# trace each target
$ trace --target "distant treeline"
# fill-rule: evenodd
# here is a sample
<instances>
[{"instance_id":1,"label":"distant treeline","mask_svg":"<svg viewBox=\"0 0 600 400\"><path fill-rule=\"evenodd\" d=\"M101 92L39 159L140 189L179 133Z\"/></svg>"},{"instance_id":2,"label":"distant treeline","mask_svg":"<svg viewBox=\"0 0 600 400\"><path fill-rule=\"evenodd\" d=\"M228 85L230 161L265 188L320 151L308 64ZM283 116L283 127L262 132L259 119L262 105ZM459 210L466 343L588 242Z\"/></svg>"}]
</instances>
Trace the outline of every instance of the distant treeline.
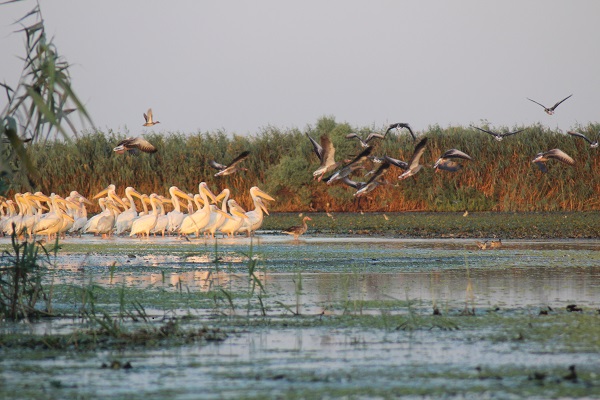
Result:
<instances>
[{"instance_id":1,"label":"distant treeline","mask_svg":"<svg viewBox=\"0 0 600 400\"><path fill-rule=\"evenodd\" d=\"M187 134L178 133L146 134L146 138L159 149L155 154L119 155L111 151L125 135L113 131L85 133L71 142L60 141L34 144L28 147L28 153L43 179L35 189L48 194L53 192L65 196L73 189L91 197L112 182L121 194L128 185L143 193L156 193L168 196L168 188L174 185L187 192L197 193L200 181L206 181L216 194L227 186L241 206L250 207L249 188L256 185L277 199L268 206L273 211L456 211L518 211L593 210L600 209L599 149L592 149L584 140L538 125L523 127L482 127L499 131L527 129L498 143L492 136L469 127L446 127L432 126L422 131L416 130L417 136L430 138L422 162L426 167L413 178L398 182L401 170L393 166L383 178L391 184L380 186L364 198L358 199L352 197L356 190L338 182L331 186L313 180L312 172L320 165L306 134L318 141L321 135L328 135L336 147L336 160L351 158L362 150L358 141L344 138L349 132L356 132L365 136L374 129L367 127L358 129L345 123L337 123L333 117L323 117L303 130L268 127L251 136L230 135L222 132ZM388 155L408 162L416 143L408 132L404 130L400 132L391 131L384 140L373 141L375 155ZM443 152L451 148L456 148L472 156L474 161L461 161L464 167L460 172L434 171L431 166ZM543 174L531 161L537 153L558 147L575 159L577 165L569 166L552 159L548 164L549 173ZM249 170L224 177L214 177L215 170L207 163L212 159L226 164L246 149L252 153L241 165ZM590 125L573 128L595 139L600 126ZM357 181L367 180L361 171L352 178ZM30 189L16 186L14 191L25 191Z\"/></svg>"}]
</instances>

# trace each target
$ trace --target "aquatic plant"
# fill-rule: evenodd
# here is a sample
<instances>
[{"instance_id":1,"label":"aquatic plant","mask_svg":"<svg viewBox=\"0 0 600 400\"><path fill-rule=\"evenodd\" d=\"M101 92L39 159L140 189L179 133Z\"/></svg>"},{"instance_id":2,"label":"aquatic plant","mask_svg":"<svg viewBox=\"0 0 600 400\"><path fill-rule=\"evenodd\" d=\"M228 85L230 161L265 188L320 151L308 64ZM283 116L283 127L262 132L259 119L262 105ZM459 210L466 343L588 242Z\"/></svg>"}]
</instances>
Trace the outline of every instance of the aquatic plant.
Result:
<instances>
[{"instance_id":1,"label":"aquatic plant","mask_svg":"<svg viewBox=\"0 0 600 400\"><path fill-rule=\"evenodd\" d=\"M4 251L0 260L0 319L19 320L51 314L51 288L45 288L42 283L42 278L47 269L44 265L50 265L50 254L43 245L38 242L19 241L14 232L11 237L11 245L12 251ZM36 306L40 300L46 300L46 306L45 311Z\"/></svg>"}]
</instances>

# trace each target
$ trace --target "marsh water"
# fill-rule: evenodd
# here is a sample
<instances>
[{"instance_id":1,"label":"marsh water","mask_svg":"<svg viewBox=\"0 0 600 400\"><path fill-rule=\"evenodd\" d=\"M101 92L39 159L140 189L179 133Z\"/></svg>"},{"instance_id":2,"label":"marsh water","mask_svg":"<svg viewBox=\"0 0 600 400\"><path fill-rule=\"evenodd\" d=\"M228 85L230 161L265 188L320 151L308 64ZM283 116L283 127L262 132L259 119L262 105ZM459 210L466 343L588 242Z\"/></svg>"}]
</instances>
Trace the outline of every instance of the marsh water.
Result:
<instances>
[{"instance_id":1,"label":"marsh water","mask_svg":"<svg viewBox=\"0 0 600 400\"><path fill-rule=\"evenodd\" d=\"M478 250L473 239L397 239L385 237L336 237L306 236L296 242L276 234L263 234L253 238L184 241L174 238L129 239L70 238L62 240L46 279L57 288L96 286L112 294L107 297L98 296L96 305L114 313L124 304L114 294L124 293L126 303L135 298L144 304L145 312L156 321L186 317L190 326L215 326L227 333L225 340L177 345L103 347L94 351L1 348L0 380L5 396L80 398L113 397L143 398L287 398L492 397L497 398L600 397L600 317L597 312L600 295L600 242L593 240L504 241L500 249ZM75 334L82 322L73 316L29 323L2 324L2 333L30 335ZM74 315L81 305L66 295L57 295L53 307L66 315ZM100 368L115 359L130 362L132 369ZM565 380L570 364L577 367L579 379ZM221 291L234 299L210 301L211 294ZM568 305L575 305L582 311L566 312ZM248 276L249 263L255 266L254 275Z\"/></svg>"}]
</instances>

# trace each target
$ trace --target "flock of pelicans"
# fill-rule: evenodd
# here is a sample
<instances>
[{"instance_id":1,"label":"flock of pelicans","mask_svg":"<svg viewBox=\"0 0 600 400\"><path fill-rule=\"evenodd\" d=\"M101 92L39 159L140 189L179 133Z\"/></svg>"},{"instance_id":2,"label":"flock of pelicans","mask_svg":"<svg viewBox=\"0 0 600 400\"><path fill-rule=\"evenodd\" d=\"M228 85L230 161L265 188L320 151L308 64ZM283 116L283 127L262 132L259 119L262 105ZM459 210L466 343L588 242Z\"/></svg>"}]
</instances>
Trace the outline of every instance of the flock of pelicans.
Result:
<instances>
[{"instance_id":1,"label":"flock of pelicans","mask_svg":"<svg viewBox=\"0 0 600 400\"><path fill-rule=\"evenodd\" d=\"M200 182L198 194L186 193L173 185L169 190L169 198L156 194L141 194L132 187L127 187L123 198L117 195L115 185L110 185L92 198L97 200L102 212L88 219L86 208L91 202L75 190L64 198L54 193L48 196L40 192L34 193L15 194L14 199L2 199L0 203L0 234L15 235L32 237L47 236L48 240L57 235L90 233L107 237L113 234L148 237L152 234L175 234L186 237L192 234L214 237L217 232L230 237L238 233L250 235L262 225L263 215L268 213L264 200L275 201L272 197L254 185L249 191L254 209L246 212L234 199L230 199L230 189L225 189L216 196L205 182ZM353 196L361 197L387 182L381 178L392 165L404 171L397 178L403 180L418 173L422 168L420 160L426 148L427 138L422 138L416 145L412 156L408 162L395 159L386 155L380 157L371 154L373 149L370 143L377 139L382 140L393 130L407 129L416 142L416 137L408 123L393 123L383 134L371 133L364 139L355 133L348 134L345 138L358 140L362 150L353 160L335 161L335 149L327 134L320 137L320 144L306 133L321 164L313 173L314 178L329 184L340 181L357 190ZM441 155L432 167L436 170L459 171L462 167L459 161L472 159L469 155L457 149L450 149ZM113 150L117 154L142 152L155 153L158 149L142 137L130 137L120 142ZM547 172L545 162L554 159L573 166L576 162L562 150L556 148L538 153L532 161L543 172ZM243 169L239 164L251 154L245 150L226 166L213 160L208 163L216 170L215 176L229 175ZM367 172L365 176L372 175L366 182L351 181L350 176L359 170L368 169L362 164L368 160L380 166ZM307 230L307 222L311 218L306 216L300 225L291 227L281 232L294 236L295 240ZM522 131L500 133L473 126L477 130L491 135L498 141ZM569 131L570 135L586 140L593 149L599 146L598 138L591 140L581 133ZM549 108L534 100L529 100L543 107L547 114L552 115L558 106L573 95L569 95ZM150 108L144 115L145 127L157 125ZM502 243L484 243L479 248L498 248ZM138 198L144 211L138 212L134 198ZM166 212L165 204L171 204L172 211Z\"/></svg>"}]
</instances>

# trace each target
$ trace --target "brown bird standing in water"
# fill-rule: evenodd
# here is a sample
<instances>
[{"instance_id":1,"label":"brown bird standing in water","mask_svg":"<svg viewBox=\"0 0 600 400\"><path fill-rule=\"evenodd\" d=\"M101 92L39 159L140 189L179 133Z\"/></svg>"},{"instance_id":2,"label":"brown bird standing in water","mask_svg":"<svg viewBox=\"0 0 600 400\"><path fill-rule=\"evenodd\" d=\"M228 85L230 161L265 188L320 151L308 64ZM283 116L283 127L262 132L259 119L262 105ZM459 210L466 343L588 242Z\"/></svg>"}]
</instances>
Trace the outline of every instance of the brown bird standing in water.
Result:
<instances>
[{"instance_id":1,"label":"brown bird standing in water","mask_svg":"<svg viewBox=\"0 0 600 400\"><path fill-rule=\"evenodd\" d=\"M293 226L282 231L282 232L286 234L292 235L294 236L294 240L297 241L299 237L300 236L306 232L308 228L308 226L306 222L308 220L312 220L310 217L306 216L302 219L302 225L297 226Z\"/></svg>"}]
</instances>

